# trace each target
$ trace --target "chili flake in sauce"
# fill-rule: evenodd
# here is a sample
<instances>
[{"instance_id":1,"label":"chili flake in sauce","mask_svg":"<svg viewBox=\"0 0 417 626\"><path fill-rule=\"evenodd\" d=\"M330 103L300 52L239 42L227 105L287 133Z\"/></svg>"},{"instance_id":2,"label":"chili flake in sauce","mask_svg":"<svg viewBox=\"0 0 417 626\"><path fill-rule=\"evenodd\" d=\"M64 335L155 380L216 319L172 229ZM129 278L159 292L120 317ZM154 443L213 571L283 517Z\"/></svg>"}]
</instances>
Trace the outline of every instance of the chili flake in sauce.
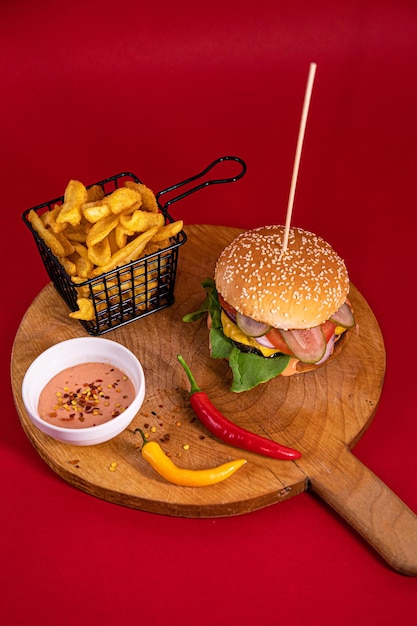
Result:
<instances>
[{"instance_id":1,"label":"chili flake in sauce","mask_svg":"<svg viewBox=\"0 0 417 626\"><path fill-rule=\"evenodd\" d=\"M115 418L128 408L135 396L135 390L132 381L119 369L109 364L90 362L75 365L60 372L51 379L41 392L38 405L38 411L41 418L47 422L61 427L74 428L84 428L96 426Z\"/></svg>"}]
</instances>

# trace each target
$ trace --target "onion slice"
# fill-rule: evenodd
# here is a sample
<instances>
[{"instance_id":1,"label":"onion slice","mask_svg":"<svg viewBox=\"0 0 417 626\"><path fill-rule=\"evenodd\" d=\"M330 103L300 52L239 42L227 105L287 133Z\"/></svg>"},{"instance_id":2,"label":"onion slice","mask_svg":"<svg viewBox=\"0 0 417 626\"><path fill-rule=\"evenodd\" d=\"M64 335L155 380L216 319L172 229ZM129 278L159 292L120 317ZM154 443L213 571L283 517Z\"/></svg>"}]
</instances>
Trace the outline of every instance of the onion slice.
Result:
<instances>
[{"instance_id":1,"label":"onion slice","mask_svg":"<svg viewBox=\"0 0 417 626\"><path fill-rule=\"evenodd\" d=\"M222 308L222 310L231 321L235 324L236 324L236 315L231 312L231 311L224 308Z\"/></svg>"},{"instance_id":2,"label":"onion slice","mask_svg":"<svg viewBox=\"0 0 417 626\"><path fill-rule=\"evenodd\" d=\"M255 338L256 342L264 347L277 350L279 349L271 343L265 335L258 337Z\"/></svg>"},{"instance_id":3,"label":"onion slice","mask_svg":"<svg viewBox=\"0 0 417 626\"><path fill-rule=\"evenodd\" d=\"M316 362L316 365L319 365L323 363L328 360L331 355L333 354L336 337L334 333L327 342L326 349L324 355L320 360Z\"/></svg>"}]
</instances>

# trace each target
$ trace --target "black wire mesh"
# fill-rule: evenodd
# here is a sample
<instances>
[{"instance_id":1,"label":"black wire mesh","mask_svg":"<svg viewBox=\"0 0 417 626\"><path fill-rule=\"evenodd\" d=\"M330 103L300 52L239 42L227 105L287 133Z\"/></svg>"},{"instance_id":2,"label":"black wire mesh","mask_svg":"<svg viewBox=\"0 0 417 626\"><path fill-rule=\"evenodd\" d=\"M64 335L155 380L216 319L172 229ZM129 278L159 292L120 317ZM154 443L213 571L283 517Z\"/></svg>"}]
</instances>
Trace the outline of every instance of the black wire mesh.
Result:
<instances>
[{"instance_id":1,"label":"black wire mesh","mask_svg":"<svg viewBox=\"0 0 417 626\"><path fill-rule=\"evenodd\" d=\"M33 228L27 217L32 209L40 216L46 211L50 211L58 204L62 204L65 197L61 196L25 211L22 216L25 223L31 231L47 272L56 290L72 311L78 311L77 298L82 297L91 298L96 318L92 321L78 320L90 335L101 335L141 317L172 305L174 301L174 291L178 260L179 247L185 243L187 238L183 230L170 240L170 245L165 248L103 274L95 278L90 278L76 284L44 241ZM140 179L130 172L124 172L95 183L101 187L106 195L130 181L141 183ZM167 224L174 221L164 206L159 205Z\"/></svg>"}]
</instances>

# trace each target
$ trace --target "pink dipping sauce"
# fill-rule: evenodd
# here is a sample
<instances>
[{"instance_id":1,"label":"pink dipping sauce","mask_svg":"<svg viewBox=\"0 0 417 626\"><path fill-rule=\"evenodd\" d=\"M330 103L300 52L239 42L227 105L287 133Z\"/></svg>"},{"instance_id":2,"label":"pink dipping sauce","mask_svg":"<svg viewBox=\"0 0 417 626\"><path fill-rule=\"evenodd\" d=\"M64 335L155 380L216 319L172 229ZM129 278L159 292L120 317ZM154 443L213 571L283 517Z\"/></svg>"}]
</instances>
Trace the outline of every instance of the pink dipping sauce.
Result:
<instances>
[{"instance_id":1,"label":"pink dipping sauce","mask_svg":"<svg viewBox=\"0 0 417 626\"><path fill-rule=\"evenodd\" d=\"M41 418L48 423L65 428L84 428L93 427L113 419L128 408L135 396L135 389L131 380L119 369L110 364L90 362L75 365L60 372L49 381L41 392L38 405L38 411Z\"/></svg>"}]
</instances>

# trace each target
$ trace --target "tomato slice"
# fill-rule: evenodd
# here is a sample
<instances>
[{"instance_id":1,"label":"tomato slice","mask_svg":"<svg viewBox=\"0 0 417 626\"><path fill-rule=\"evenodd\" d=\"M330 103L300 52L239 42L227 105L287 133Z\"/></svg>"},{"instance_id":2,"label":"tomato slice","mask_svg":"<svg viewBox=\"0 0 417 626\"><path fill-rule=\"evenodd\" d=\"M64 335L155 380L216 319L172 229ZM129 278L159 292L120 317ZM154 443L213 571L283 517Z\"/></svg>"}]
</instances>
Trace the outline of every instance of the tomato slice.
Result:
<instances>
[{"instance_id":1,"label":"tomato slice","mask_svg":"<svg viewBox=\"0 0 417 626\"><path fill-rule=\"evenodd\" d=\"M274 347L284 354L293 356L293 354L289 348L284 340L280 330L276 328L272 328L265 336L265 337Z\"/></svg>"},{"instance_id":2,"label":"tomato slice","mask_svg":"<svg viewBox=\"0 0 417 626\"><path fill-rule=\"evenodd\" d=\"M220 306L224 309L225 312L229 314L232 318L236 318L236 311L232 306L228 304L220 293L218 293L218 298Z\"/></svg>"},{"instance_id":3,"label":"tomato slice","mask_svg":"<svg viewBox=\"0 0 417 626\"><path fill-rule=\"evenodd\" d=\"M326 342L328 342L334 333L336 326L336 324L335 324L329 320L328 320L321 325L322 330L326 340Z\"/></svg>"}]
</instances>

